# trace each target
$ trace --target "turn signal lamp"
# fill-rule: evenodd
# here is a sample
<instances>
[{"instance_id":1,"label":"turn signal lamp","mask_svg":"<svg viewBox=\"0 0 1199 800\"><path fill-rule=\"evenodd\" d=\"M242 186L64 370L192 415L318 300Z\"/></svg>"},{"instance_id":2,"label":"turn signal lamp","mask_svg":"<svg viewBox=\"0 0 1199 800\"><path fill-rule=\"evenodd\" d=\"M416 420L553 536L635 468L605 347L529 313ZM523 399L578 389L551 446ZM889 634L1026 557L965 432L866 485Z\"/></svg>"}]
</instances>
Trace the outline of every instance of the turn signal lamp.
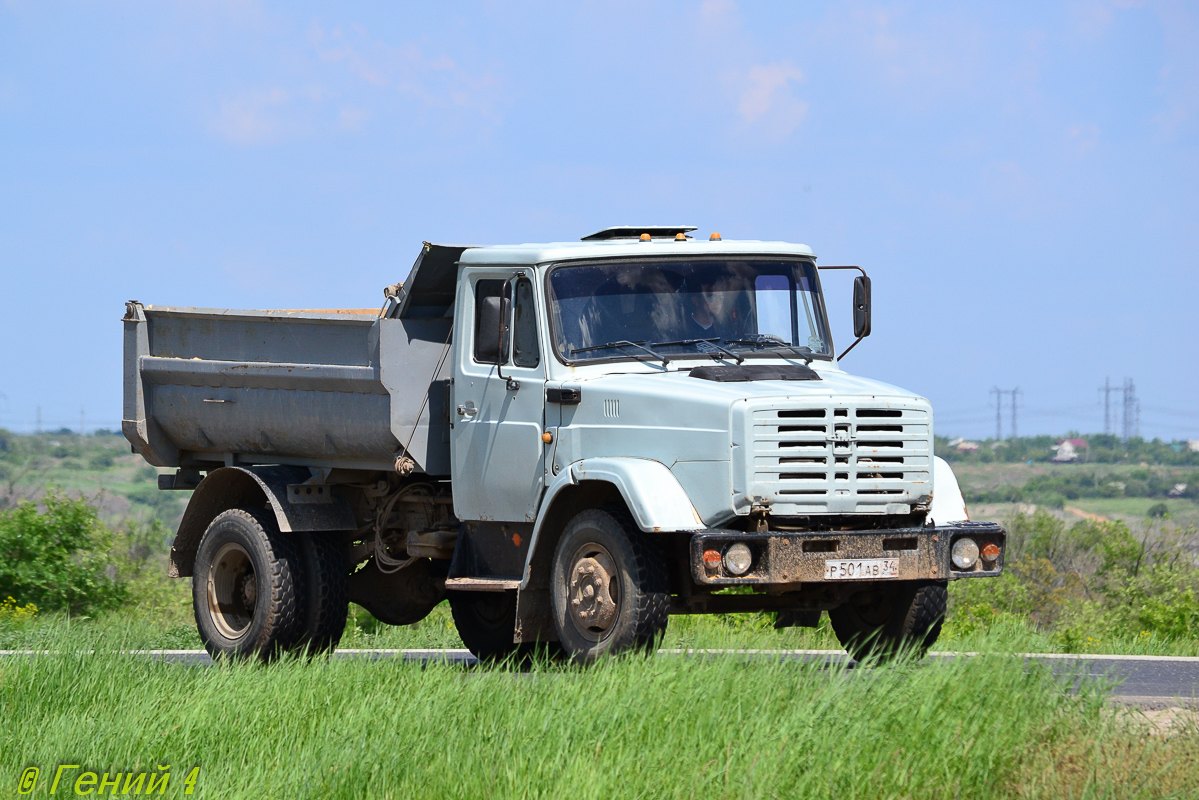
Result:
<instances>
[{"instance_id":1,"label":"turn signal lamp","mask_svg":"<svg viewBox=\"0 0 1199 800\"><path fill-rule=\"evenodd\" d=\"M640 236L640 241L650 241L652 236L648 233L642 233Z\"/></svg>"},{"instance_id":2,"label":"turn signal lamp","mask_svg":"<svg viewBox=\"0 0 1199 800\"><path fill-rule=\"evenodd\" d=\"M957 540L954 544L951 551L951 559L954 565L961 570L967 570L973 568L978 560L980 552L977 544L972 538L964 537Z\"/></svg>"},{"instance_id":3,"label":"turn signal lamp","mask_svg":"<svg viewBox=\"0 0 1199 800\"><path fill-rule=\"evenodd\" d=\"M680 232L676 234L675 239L677 241L685 241L686 237L684 233Z\"/></svg>"},{"instance_id":4,"label":"turn signal lamp","mask_svg":"<svg viewBox=\"0 0 1199 800\"><path fill-rule=\"evenodd\" d=\"M709 241L721 241L721 237L720 233L714 232L709 237Z\"/></svg>"},{"instance_id":5,"label":"turn signal lamp","mask_svg":"<svg viewBox=\"0 0 1199 800\"><path fill-rule=\"evenodd\" d=\"M722 560L721 554L716 549L708 549L703 552L702 558L706 571L713 574L719 570Z\"/></svg>"},{"instance_id":6,"label":"turn signal lamp","mask_svg":"<svg viewBox=\"0 0 1199 800\"><path fill-rule=\"evenodd\" d=\"M988 543L981 548L981 559L989 564L992 564L998 560L1000 553L1000 548L994 543Z\"/></svg>"}]
</instances>

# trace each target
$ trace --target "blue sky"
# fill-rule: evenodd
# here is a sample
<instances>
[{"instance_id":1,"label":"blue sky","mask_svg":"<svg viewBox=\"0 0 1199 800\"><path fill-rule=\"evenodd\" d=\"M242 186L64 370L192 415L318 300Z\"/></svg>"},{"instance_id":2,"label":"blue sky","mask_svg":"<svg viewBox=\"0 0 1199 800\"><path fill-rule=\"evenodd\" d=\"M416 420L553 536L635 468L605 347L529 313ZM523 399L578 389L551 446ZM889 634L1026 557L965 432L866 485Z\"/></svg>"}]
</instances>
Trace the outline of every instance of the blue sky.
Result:
<instances>
[{"instance_id":1,"label":"blue sky","mask_svg":"<svg viewBox=\"0 0 1199 800\"><path fill-rule=\"evenodd\" d=\"M730 238L780 239L810 244L826 264L862 264L874 277L874 335L845 360L846 369L899 384L933 399L942 433L982 436L995 431L989 389L1021 387L1020 433L1103 430L1097 390L1106 377L1136 380L1144 435L1199 438L1199 276L1199 8L1193 3L1096 0L1053 4L646 2L396 4L213 2L56 3L43 0L0 1L0 426L30 430L39 406L45 427L119 424L123 301L222 307L373 306L384 285L405 277L422 241L493 243L573 239L610 224L690 223ZM848 279L827 284L840 348L850 343Z\"/></svg>"}]
</instances>

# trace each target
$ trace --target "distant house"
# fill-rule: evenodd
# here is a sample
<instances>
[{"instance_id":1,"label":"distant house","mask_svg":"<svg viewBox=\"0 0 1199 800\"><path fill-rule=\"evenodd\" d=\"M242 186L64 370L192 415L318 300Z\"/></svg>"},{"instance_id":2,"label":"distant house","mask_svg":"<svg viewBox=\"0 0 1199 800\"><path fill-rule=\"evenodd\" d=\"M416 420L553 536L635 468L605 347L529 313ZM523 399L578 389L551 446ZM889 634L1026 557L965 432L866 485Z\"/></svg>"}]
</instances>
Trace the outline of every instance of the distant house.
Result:
<instances>
[{"instance_id":1,"label":"distant house","mask_svg":"<svg viewBox=\"0 0 1199 800\"><path fill-rule=\"evenodd\" d=\"M1075 438L1060 440L1056 445L1050 448L1055 451L1055 455L1050 460L1059 463L1072 463L1081 460L1080 451L1086 450L1089 446L1086 440Z\"/></svg>"},{"instance_id":2,"label":"distant house","mask_svg":"<svg viewBox=\"0 0 1199 800\"><path fill-rule=\"evenodd\" d=\"M964 452L968 453L977 451L980 447L977 443L965 440L966 439L960 437L954 440L953 440L948 443L950 447L954 447L959 452Z\"/></svg>"},{"instance_id":3,"label":"distant house","mask_svg":"<svg viewBox=\"0 0 1199 800\"><path fill-rule=\"evenodd\" d=\"M1199 452L1199 439L1187 439L1187 447L1189 451L1195 452Z\"/></svg>"},{"instance_id":4,"label":"distant house","mask_svg":"<svg viewBox=\"0 0 1199 800\"><path fill-rule=\"evenodd\" d=\"M1174 485L1172 489L1168 490L1167 496L1172 497L1181 497L1185 494L1187 487L1187 483L1179 483Z\"/></svg>"}]
</instances>

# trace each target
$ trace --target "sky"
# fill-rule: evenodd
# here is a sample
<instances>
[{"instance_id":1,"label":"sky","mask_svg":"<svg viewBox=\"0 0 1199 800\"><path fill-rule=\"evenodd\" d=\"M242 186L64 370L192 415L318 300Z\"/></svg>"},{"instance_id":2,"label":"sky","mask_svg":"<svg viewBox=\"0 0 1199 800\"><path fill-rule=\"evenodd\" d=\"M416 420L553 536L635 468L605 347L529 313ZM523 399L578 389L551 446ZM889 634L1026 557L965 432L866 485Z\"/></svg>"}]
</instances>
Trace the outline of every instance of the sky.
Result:
<instances>
[{"instance_id":1,"label":"sky","mask_svg":"<svg viewBox=\"0 0 1199 800\"><path fill-rule=\"evenodd\" d=\"M120 428L123 301L228 308L369 307L382 302L381 287L404 278L424 241L482 244L572 240L611 224L690 224L731 237L808 243L824 264L861 264L873 277L874 333L845 359L845 369L899 385L931 399L941 435L995 435L994 388L1019 389L1018 433L1103 432L1100 385L1135 381L1143 437L1199 439L1199 3L1123 0L994 3L605 2L308 3L238 0L63 3L50 0L0 0L0 427L21 431L42 427ZM850 277L829 273L825 285L839 349L850 343ZM1003 436L1012 431L1005 397Z\"/></svg>"}]
</instances>

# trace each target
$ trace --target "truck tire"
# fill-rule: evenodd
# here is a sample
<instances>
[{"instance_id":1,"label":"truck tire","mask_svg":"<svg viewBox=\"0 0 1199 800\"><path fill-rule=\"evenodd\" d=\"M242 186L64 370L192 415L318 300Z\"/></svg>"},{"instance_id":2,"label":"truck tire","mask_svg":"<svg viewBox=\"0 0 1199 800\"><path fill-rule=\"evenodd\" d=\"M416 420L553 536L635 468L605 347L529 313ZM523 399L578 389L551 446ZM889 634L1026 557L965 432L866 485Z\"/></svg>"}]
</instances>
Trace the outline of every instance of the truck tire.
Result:
<instances>
[{"instance_id":1,"label":"truck tire","mask_svg":"<svg viewBox=\"0 0 1199 800\"><path fill-rule=\"evenodd\" d=\"M493 592L452 591L447 593L451 611L460 638L473 655L481 661L497 661L509 657L523 658L531 650L530 646L514 643L517 592L513 591Z\"/></svg>"},{"instance_id":2,"label":"truck tire","mask_svg":"<svg viewBox=\"0 0 1199 800\"><path fill-rule=\"evenodd\" d=\"M893 584L877 584L829 612L830 623L838 639L849 654L857 661L872 658L884 660L906 651L921 658L939 636L946 611L948 596L946 583L905 582Z\"/></svg>"},{"instance_id":3,"label":"truck tire","mask_svg":"<svg viewBox=\"0 0 1199 800\"><path fill-rule=\"evenodd\" d=\"M198 630L205 647L214 659L226 657L269 659L294 646L303 633L302 570L300 551L294 538L280 533L273 515L260 509L230 509L217 516L206 529L198 548L193 579L193 605Z\"/></svg>"},{"instance_id":4,"label":"truck tire","mask_svg":"<svg viewBox=\"0 0 1199 800\"><path fill-rule=\"evenodd\" d=\"M304 630L297 646L313 653L335 650L344 632L348 611L349 584L341 533L324 533L313 532L297 534L304 574Z\"/></svg>"},{"instance_id":5,"label":"truck tire","mask_svg":"<svg viewBox=\"0 0 1199 800\"><path fill-rule=\"evenodd\" d=\"M655 542L638 529L626 512L612 509L591 509L579 513L567 525L555 550L551 575L551 599L554 622L563 649L570 658L578 662L590 662L602 656L636 649L653 651L668 622L669 589L666 565Z\"/></svg>"}]
</instances>

